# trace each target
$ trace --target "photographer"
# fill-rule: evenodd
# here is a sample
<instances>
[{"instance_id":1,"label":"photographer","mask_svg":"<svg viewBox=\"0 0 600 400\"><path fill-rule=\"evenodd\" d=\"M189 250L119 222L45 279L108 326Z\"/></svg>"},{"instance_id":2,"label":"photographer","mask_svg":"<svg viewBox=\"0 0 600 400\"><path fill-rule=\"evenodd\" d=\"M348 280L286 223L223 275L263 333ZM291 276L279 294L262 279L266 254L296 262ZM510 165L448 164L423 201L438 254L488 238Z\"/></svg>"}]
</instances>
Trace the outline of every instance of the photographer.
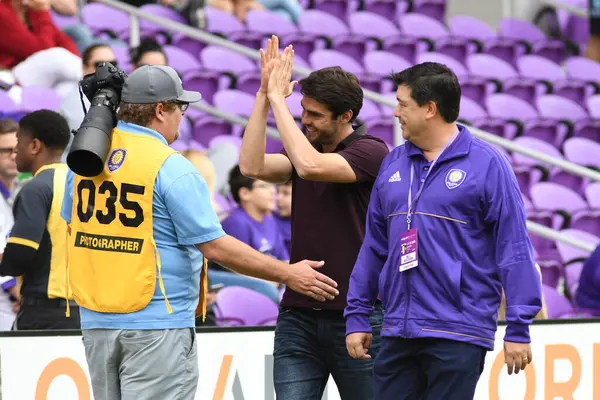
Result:
<instances>
[{"instance_id":1,"label":"photographer","mask_svg":"<svg viewBox=\"0 0 600 400\"><path fill-rule=\"evenodd\" d=\"M260 253L224 233L211 205L207 184L190 162L167 145L177 139L180 122L189 104L200 100L200 93L183 90L181 80L173 68L162 66L144 66L136 70L126 79L121 92L118 84L123 76L116 68L99 65L94 78L82 81L82 89L89 98L93 88L99 88L91 100L92 106L76 135L66 160L72 171L68 174L61 216L70 224L69 252L69 275L74 297L80 307L83 339L95 400L132 399L194 399L199 375L196 348L195 313L199 300L201 315L205 311L207 288L207 258L243 274L280 282L322 302L338 294L335 282L314 270L323 264L306 260L290 265ZM115 103L119 104L117 113L118 123L111 133L114 117Z\"/></svg>"}]
</instances>

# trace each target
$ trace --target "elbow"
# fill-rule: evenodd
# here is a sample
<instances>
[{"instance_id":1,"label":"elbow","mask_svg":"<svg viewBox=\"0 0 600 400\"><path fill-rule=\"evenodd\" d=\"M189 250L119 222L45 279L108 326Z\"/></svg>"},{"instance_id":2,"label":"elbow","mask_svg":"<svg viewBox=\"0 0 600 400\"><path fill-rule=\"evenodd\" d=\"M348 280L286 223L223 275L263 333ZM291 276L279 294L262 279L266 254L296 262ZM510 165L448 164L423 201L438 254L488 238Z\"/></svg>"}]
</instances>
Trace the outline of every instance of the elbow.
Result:
<instances>
[{"instance_id":1,"label":"elbow","mask_svg":"<svg viewBox=\"0 0 600 400\"><path fill-rule=\"evenodd\" d=\"M313 180L319 176L319 171L318 167L315 163L309 162L303 160L295 166L299 177L305 180Z\"/></svg>"},{"instance_id":2,"label":"elbow","mask_svg":"<svg viewBox=\"0 0 600 400\"><path fill-rule=\"evenodd\" d=\"M260 169L252 165L241 157L240 156L239 167L240 167L240 171L244 176L255 179L259 178L260 173Z\"/></svg>"}]
</instances>

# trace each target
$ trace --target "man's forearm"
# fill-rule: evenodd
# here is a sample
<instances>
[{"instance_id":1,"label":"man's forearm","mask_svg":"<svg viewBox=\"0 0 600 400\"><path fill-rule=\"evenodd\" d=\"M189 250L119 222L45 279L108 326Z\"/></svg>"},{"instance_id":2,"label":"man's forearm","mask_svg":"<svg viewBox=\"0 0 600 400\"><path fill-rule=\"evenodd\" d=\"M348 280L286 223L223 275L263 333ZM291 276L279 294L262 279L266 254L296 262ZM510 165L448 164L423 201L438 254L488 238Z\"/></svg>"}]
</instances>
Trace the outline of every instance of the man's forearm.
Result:
<instances>
[{"instance_id":1,"label":"man's forearm","mask_svg":"<svg viewBox=\"0 0 600 400\"><path fill-rule=\"evenodd\" d=\"M249 176L257 176L264 167L266 140L266 127L268 118L269 102L266 94L259 92L258 91L252 112L245 130L239 158L240 168L243 174Z\"/></svg>"},{"instance_id":2,"label":"man's forearm","mask_svg":"<svg viewBox=\"0 0 600 400\"><path fill-rule=\"evenodd\" d=\"M209 242L197 245L201 252L209 259L223 266L241 274L261 279L268 280L285 284L287 281L289 265L273 258L260 253L244 243L228 235Z\"/></svg>"},{"instance_id":3,"label":"man's forearm","mask_svg":"<svg viewBox=\"0 0 600 400\"><path fill-rule=\"evenodd\" d=\"M283 96L278 96L269 98L276 122L278 130L280 134L282 142L295 168L300 171L310 167L314 164L319 154L313 147L299 128L289 110Z\"/></svg>"}]
</instances>

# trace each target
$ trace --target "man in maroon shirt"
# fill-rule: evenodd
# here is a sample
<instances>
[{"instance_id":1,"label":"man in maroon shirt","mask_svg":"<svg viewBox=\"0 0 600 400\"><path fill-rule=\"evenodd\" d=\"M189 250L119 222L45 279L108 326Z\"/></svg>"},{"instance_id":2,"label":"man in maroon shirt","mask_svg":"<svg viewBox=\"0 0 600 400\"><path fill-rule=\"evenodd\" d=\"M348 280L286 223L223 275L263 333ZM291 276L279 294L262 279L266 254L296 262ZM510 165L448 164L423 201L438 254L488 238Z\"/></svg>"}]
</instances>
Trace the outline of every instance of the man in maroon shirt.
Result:
<instances>
[{"instance_id":1,"label":"man in maroon shirt","mask_svg":"<svg viewBox=\"0 0 600 400\"><path fill-rule=\"evenodd\" d=\"M355 76L336 67L315 71L301 81L303 114L302 119L306 135L299 129L285 102L294 87L290 82L293 51L289 46L280 57L277 38L273 37L268 43L266 51L261 50L261 85L243 140L240 156L240 166L243 173L254 178L277 183L292 181L292 228L291 261L306 258L326 261L321 272L337 281L340 294L336 299L321 303L288 289L284 295L275 333L274 358L274 383L278 400L320 400L330 374L334 379L343 400L372 398L371 380L372 359L354 360L348 355L345 344L345 324L343 315L350 276L364 236L366 215L371 190L383 160L388 153L387 145L380 139L366 134L364 126L352 126L362 106L363 92ZM265 154L266 128L269 105L272 109L285 150L280 154ZM380 305L376 304L376 311L371 318L374 342L368 353L375 357L378 346L382 317Z\"/></svg>"}]
</instances>

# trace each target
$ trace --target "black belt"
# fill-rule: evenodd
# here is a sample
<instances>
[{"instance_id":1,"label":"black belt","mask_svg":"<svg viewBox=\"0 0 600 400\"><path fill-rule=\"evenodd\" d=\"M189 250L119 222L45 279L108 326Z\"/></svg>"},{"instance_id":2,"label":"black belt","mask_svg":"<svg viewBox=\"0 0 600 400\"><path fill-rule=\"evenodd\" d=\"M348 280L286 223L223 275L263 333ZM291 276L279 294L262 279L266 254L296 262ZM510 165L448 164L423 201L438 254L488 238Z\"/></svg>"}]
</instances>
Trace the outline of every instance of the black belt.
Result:
<instances>
[{"instance_id":1,"label":"black belt","mask_svg":"<svg viewBox=\"0 0 600 400\"><path fill-rule=\"evenodd\" d=\"M25 297L21 299L21 306L46 307L50 308L67 307L67 300L63 299L56 299L30 298L32 297L25 298ZM68 301L70 307L77 307L78 305L74 300Z\"/></svg>"}]
</instances>

